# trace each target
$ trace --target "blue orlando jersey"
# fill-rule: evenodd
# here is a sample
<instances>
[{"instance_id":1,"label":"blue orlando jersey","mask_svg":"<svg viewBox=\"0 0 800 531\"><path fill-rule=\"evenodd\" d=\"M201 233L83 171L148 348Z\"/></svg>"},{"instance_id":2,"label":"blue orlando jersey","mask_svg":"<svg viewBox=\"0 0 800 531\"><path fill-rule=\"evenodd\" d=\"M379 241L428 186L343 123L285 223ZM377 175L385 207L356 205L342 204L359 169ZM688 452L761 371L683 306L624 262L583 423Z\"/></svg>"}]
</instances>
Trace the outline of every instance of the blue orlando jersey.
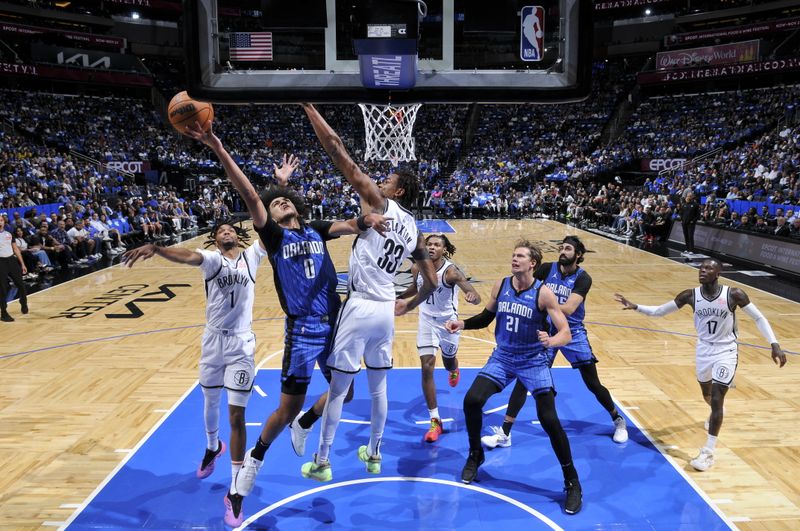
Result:
<instances>
[{"instance_id":1,"label":"blue orlando jersey","mask_svg":"<svg viewBox=\"0 0 800 531\"><path fill-rule=\"evenodd\" d=\"M332 239L329 235L330 222L315 221L302 225L300 229L290 229L282 228L270 219L265 226L259 230L259 234L267 249L269 260L273 268L275 284L281 306L286 315L293 318L309 316L329 316L337 313L341 303L336 291L337 279L335 269L324 241Z\"/></svg>"},{"instance_id":2,"label":"blue orlando jersey","mask_svg":"<svg viewBox=\"0 0 800 531\"><path fill-rule=\"evenodd\" d=\"M503 280L497 299L497 307L495 329L495 337L497 348L507 353L535 355L545 350L538 338L538 330L547 330L546 320L548 314L538 308L538 298L540 287L544 284L539 280L535 280L531 287L518 293L514 288L512 282L512 277L508 277Z\"/></svg>"},{"instance_id":3,"label":"blue orlando jersey","mask_svg":"<svg viewBox=\"0 0 800 531\"><path fill-rule=\"evenodd\" d=\"M571 315L566 316L570 330L584 330L585 306L586 297L591 286L591 278L586 271L578 267L575 272L569 275L563 275L559 269L559 262L552 262L546 270L546 276L537 270L536 278L543 280L546 286L556 295L559 305L564 305L573 292L582 296L583 300ZM542 264L545 266L549 264Z\"/></svg>"}]
</instances>

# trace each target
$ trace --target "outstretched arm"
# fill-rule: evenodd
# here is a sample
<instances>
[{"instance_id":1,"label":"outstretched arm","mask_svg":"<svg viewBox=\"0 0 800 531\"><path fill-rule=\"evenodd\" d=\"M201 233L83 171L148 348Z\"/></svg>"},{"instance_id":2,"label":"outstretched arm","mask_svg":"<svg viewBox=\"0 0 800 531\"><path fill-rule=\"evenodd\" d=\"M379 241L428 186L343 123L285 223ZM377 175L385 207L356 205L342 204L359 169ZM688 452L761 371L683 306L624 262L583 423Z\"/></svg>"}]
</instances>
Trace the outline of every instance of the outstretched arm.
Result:
<instances>
[{"instance_id":1,"label":"outstretched arm","mask_svg":"<svg viewBox=\"0 0 800 531\"><path fill-rule=\"evenodd\" d=\"M445 322L445 327L451 334L463 329L478 329L487 327L494 320L497 310L497 299L503 281L499 280L494 284L489 300L481 313L465 320L454 320Z\"/></svg>"},{"instance_id":2,"label":"outstretched arm","mask_svg":"<svg viewBox=\"0 0 800 531\"><path fill-rule=\"evenodd\" d=\"M267 212L258 194L252 184L233 160L229 154L224 148L220 140L213 132L213 126L209 127L208 131L204 131L196 121L194 125L188 127L185 134L209 147L218 157L225 171L228 178L243 199L253 220L253 224L257 228L264 227L267 221Z\"/></svg>"},{"instance_id":3,"label":"outstretched arm","mask_svg":"<svg viewBox=\"0 0 800 531\"><path fill-rule=\"evenodd\" d=\"M760 311L755 304L750 301L748 296L743 290L736 288L731 288L730 292L733 302L754 320L759 331L771 346L771 356L773 360L779 367L783 367L787 361L786 356L781 348L775 335L767 319Z\"/></svg>"},{"instance_id":4,"label":"outstretched arm","mask_svg":"<svg viewBox=\"0 0 800 531\"><path fill-rule=\"evenodd\" d=\"M128 251L124 253L121 260L129 267L132 267L136 261L149 259L155 255L159 255L168 260L173 262L196 266L202 265L203 257L200 253L185 248L177 247L161 247L151 244L147 244Z\"/></svg>"},{"instance_id":5,"label":"outstretched arm","mask_svg":"<svg viewBox=\"0 0 800 531\"><path fill-rule=\"evenodd\" d=\"M397 296L398 299L403 299L411 297L417 294L417 281L419 274L419 268L415 263L411 269L412 280L410 284L406 290L402 293Z\"/></svg>"},{"instance_id":6,"label":"outstretched arm","mask_svg":"<svg viewBox=\"0 0 800 531\"><path fill-rule=\"evenodd\" d=\"M675 312L683 306L692 302L693 290L689 289L682 292L673 300L658 307L652 306L646 306L633 303L627 299L622 294L614 293L615 300L623 305L623 310L635 310L646 315L655 316L663 316Z\"/></svg>"},{"instance_id":7,"label":"outstretched arm","mask_svg":"<svg viewBox=\"0 0 800 531\"><path fill-rule=\"evenodd\" d=\"M329 232L330 236L355 235L360 234L372 228L381 235L384 236L389 227L388 221L394 219L378 214L373 213L365 215L346 221L337 221L332 223Z\"/></svg>"},{"instance_id":8,"label":"outstretched arm","mask_svg":"<svg viewBox=\"0 0 800 531\"><path fill-rule=\"evenodd\" d=\"M332 160L335 166L340 170L362 199L374 212L383 213L385 201L377 185L368 175L364 174L357 164L352 160L341 139L320 114L312 104L303 104L304 109L321 144Z\"/></svg>"}]
</instances>

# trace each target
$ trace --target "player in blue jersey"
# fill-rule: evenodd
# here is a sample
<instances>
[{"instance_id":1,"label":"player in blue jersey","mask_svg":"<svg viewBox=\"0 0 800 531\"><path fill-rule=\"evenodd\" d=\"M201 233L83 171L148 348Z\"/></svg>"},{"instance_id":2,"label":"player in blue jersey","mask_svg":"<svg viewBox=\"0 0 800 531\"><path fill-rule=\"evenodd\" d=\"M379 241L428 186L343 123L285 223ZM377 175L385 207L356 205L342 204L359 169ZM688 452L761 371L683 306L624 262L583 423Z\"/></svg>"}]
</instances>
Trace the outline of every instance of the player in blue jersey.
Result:
<instances>
[{"instance_id":1,"label":"player in blue jersey","mask_svg":"<svg viewBox=\"0 0 800 531\"><path fill-rule=\"evenodd\" d=\"M469 440L469 455L462 471L462 482L469 484L476 479L479 466L484 462L484 451L481 445L482 409L491 396L501 391L514 379L518 379L535 398L538 418L549 438L553 449L562 467L566 492L565 513L574 514L581 510L582 494L577 472L573 463L568 439L559 421L555 405L555 393L547 350L568 344L571 339L570 328L554 294L541 280L536 280L533 273L542 258L540 249L526 240L516 243L511 262L512 275L497 282L493 287L490 299L482 313L465 320L448 321L445 326L452 333L465 329L482 329L496 319L495 332L496 348L473 382L464 399L464 411ZM549 335L548 316L556 332L554 336Z\"/></svg>"},{"instance_id":2,"label":"player in blue jersey","mask_svg":"<svg viewBox=\"0 0 800 531\"><path fill-rule=\"evenodd\" d=\"M570 363L572 367L579 370L584 382L610 416L615 428L612 438L614 442L625 443L628 439L625 419L618 412L608 390L600 382L596 367L597 359L594 355L584 326L585 308L585 301L592 284L591 276L578 265L583 262L586 250L584 245L577 236L566 236L559 247L559 258L557 262L545 263L538 267L534 275L536 279L542 280L554 293L558 299L561 310L566 314L572 337L572 342L558 349L552 349L550 353L551 366L559 350ZM525 404L527 393L523 384L518 381L512 392L502 427L492 426L493 434L482 437L483 444L490 448L511 446L511 429L519 412Z\"/></svg>"},{"instance_id":3,"label":"player in blue jersey","mask_svg":"<svg viewBox=\"0 0 800 531\"><path fill-rule=\"evenodd\" d=\"M326 363L332 345L333 328L341 302L336 290L337 276L325 242L340 235L359 234L371 227L381 234L385 233L390 219L378 214L370 214L347 222L312 221L307 223L304 218L305 206L301 196L287 187L289 177L298 164L295 158L285 156L281 167L275 166L275 176L279 186L270 187L259 195L210 128L206 133L196 124L187 129L186 134L208 146L218 157L229 179L244 200L273 269L275 284L281 306L286 315L285 328L285 346L281 377L281 394L279 406L267 419L255 446L242 455L231 455L236 483L226 497L226 508L234 514L228 521L243 522L242 499L251 492L269 446L292 421L303 424L303 418L308 417L304 430L310 430L311 424L321 416L328 394L323 395L305 415L300 414L315 363L319 365L328 381L330 376ZM297 441L293 429L292 434L293 447L298 455L304 453L304 439ZM297 442L301 442L303 448L298 448Z\"/></svg>"}]
</instances>

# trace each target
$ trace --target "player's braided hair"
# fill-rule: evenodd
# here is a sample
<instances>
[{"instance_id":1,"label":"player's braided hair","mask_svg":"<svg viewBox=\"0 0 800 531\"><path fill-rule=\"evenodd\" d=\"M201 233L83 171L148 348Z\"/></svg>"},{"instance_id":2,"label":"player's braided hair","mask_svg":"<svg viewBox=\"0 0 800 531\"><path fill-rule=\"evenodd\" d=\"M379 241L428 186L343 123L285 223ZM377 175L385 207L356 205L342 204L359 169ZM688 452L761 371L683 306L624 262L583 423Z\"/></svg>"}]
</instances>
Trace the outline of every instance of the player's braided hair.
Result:
<instances>
[{"instance_id":1,"label":"player's braided hair","mask_svg":"<svg viewBox=\"0 0 800 531\"><path fill-rule=\"evenodd\" d=\"M428 240L432 238L437 238L443 241L445 251L443 253L445 258L450 259L454 255L456 251L456 247L451 243L447 236L442 233L429 234L425 239L425 243L427 244Z\"/></svg>"},{"instance_id":2,"label":"player's braided hair","mask_svg":"<svg viewBox=\"0 0 800 531\"><path fill-rule=\"evenodd\" d=\"M404 194L400 196L397 200L401 205L409 209L414 208L417 202L421 189L420 181L417 175L406 169L397 169L393 172L398 176L397 187L404 190Z\"/></svg>"},{"instance_id":3,"label":"player's braided hair","mask_svg":"<svg viewBox=\"0 0 800 531\"><path fill-rule=\"evenodd\" d=\"M215 222L210 231L204 244L205 249L216 245L216 235L222 226L227 225L233 228L236 233L239 247L246 248L250 242L250 236L249 231L242 226L242 221L234 222L230 219L220 219Z\"/></svg>"}]
</instances>

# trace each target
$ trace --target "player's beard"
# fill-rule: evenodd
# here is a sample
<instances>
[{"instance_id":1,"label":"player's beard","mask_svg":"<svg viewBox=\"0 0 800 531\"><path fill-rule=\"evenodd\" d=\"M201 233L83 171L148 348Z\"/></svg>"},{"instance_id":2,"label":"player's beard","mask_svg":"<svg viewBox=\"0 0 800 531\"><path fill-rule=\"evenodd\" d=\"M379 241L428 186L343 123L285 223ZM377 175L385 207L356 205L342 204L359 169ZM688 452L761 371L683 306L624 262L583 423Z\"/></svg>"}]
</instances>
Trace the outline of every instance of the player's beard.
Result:
<instances>
[{"instance_id":1,"label":"player's beard","mask_svg":"<svg viewBox=\"0 0 800 531\"><path fill-rule=\"evenodd\" d=\"M559 256L559 258L558 263L563 266L572 266L576 261L577 257L572 257L574 258L570 259L565 256Z\"/></svg>"},{"instance_id":2,"label":"player's beard","mask_svg":"<svg viewBox=\"0 0 800 531\"><path fill-rule=\"evenodd\" d=\"M237 246L237 242L235 241L224 241L222 242L221 243L221 247L226 251L232 250L233 249Z\"/></svg>"},{"instance_id":3,"label":"player's beard","mask_svg":"<svg viewBox=\"0 0 800 531\"><path fill-rule=\"evenodd\" d=\"M289 223L292 219L292 218L296 217L296 214L292 212L288 212L288 213L275 221L279 224L285 224Z\"/></svg>"}]
</instances>

